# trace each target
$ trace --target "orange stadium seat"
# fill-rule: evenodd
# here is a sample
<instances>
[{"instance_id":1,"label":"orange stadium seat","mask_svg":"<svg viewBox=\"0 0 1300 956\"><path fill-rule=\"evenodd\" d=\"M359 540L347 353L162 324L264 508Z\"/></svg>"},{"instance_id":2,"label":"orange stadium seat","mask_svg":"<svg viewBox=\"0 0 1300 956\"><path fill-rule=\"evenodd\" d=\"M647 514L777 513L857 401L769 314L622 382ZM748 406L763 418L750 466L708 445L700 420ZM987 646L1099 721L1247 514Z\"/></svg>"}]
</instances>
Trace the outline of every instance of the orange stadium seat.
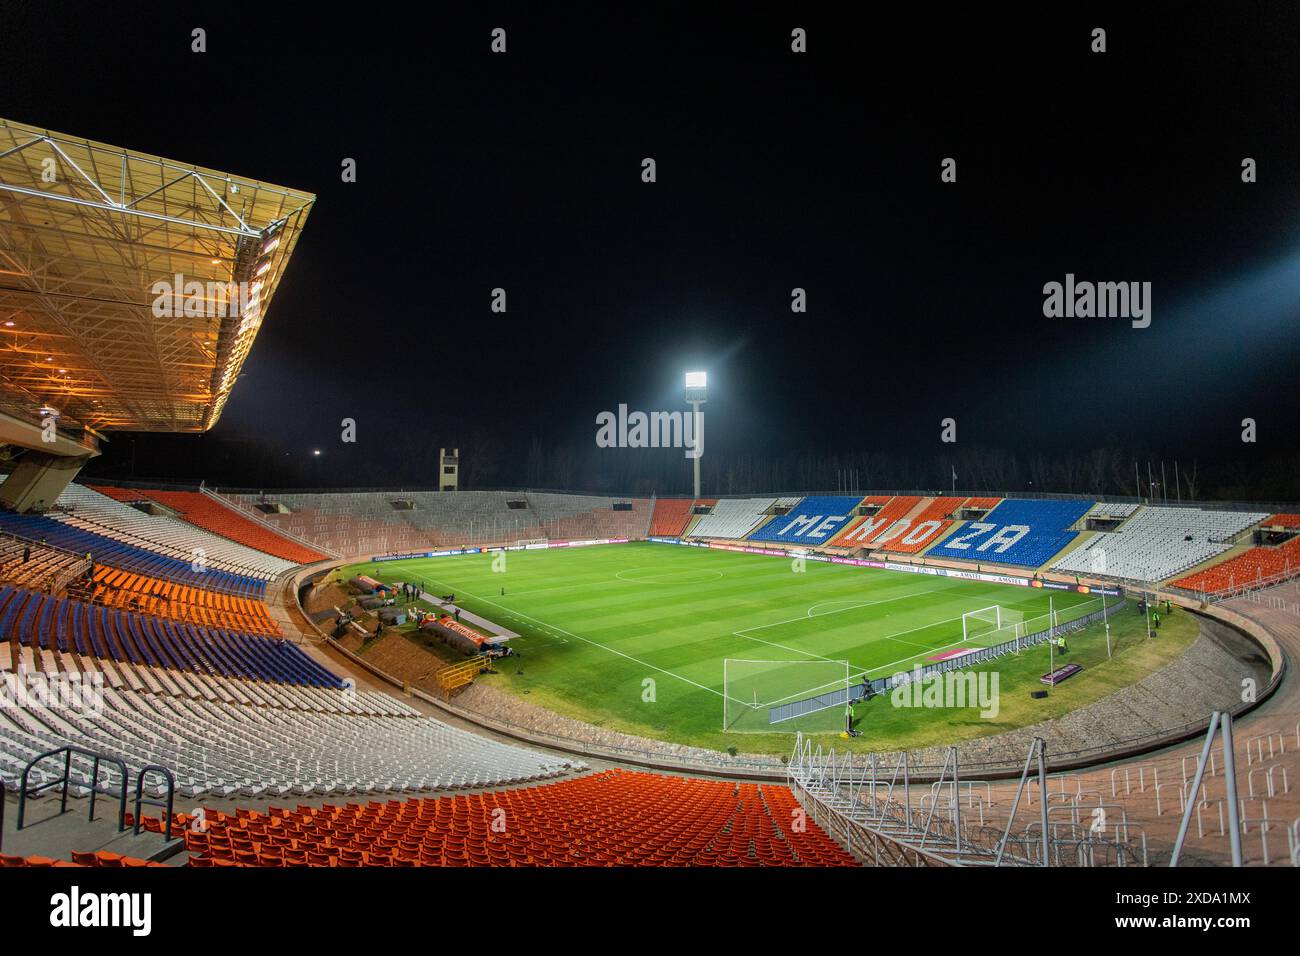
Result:
<instances>
[{"instance_id":1,"label":"orange stadium seat","mask_svg":"<svg viewBox=\"0 0 1300 956\"><path fill-rule=\"evenodd\" d=\"M95 574L84 598L92 603L138 611L167 618L210 627L220 627L266 636L277 636L281 633L264 602L151 577L122 569L100 566L95 569Z\"/></svg>"},{"instance_id":2,"label":"orange stadium seat","mask_svg":"<svg viewBox=\"0 0 1300 956\"><path fill-rule=\"evenodd\" d=\"M1173 586L1204 593L1213 594L1248 585L1257 581L1266 581L1290 574L1300 573L1300 535L1274 547L1255 547L1212 567L1174 581ZM1265 524L1273 522L1271 517Z\"/></svg>"},{"instance_id":3,"label":"orange stadium seat","mask_svg":"<svg viewBox=\"0 0 1300 956\"><path fill-rule=\"evenodd\" d=\"M327 556L281 536L200 492L161 490L129 489L112 487L92 486L95 491L120 501L153 500L175 511L187 522L228 539L271 555L301 564L306 564L322 560Z\"/></svg>"},{"instance_id":4,"label":"orange stadium seat","mask_svg":"<svg viewBox=\"0 0 1300 956\"><path fill-rule=\"evenodd\" d=\"M1300 529L1300 514L1284 513L1279 513L1271 516L1261 523L1264 527L1277 526L1294 529Z\"/></svg>"},{"instance_id":5,"label":"orange stadium seat","mask_svg":"<svg viewBox=\"0 0 1300 956\"><path fill-rule=\"evenodd\" d=\"M883 507L874 515L855 519L829 544L835 547L858 547L867 545L894 522L908 514L922 499L918 496L895 496L887 499L879 497L865 499L864 504L870 505L883 503Z\"/></svg>"},{"instance_id":6,"label":"orange stadium seat","mask_svg":"<svg viewBox=\"0 0 1300 956\"><path fill-rule=\"evenodd\" d=\"M665 498L656 500L649 531L649 535L656 536L677 537L684 533L692 518L693 499Z\"/></svg>"},{"instance_id":7,"label":"orange stadium seat","mask_svg":"<svg viewBox=\"0 0 1300 956\"><path fill-rule=\"evenodd\" d=\"M553 784L478 794L285 810L209 815L207 833L185 832L191 865L306 866L856 866L854 859L803 813L788 787L687 778L621 770L611 770Z\"/></svg>"},{"instance_id":8,"label":"orange stadium seat","mask_svg":"<svg viewBox=\"0 0 1300 956\"><path fill-rule=\"evenodd\" d=\"M959 497L938 497L903 525L901 519L885 527L873 540L874 546L886 551L911 554L921 551L936 540L956 522L950 518L967 499Z\"/></svg>"},{"instance_id":9,"label":"orange stadium seat","mask_svg":"<svg viewBox=\"0 0 1300 956\"><path fill-rule=\"evenodd\" d=\"M8 868L35 867L41 868L58 867L166 867L165 863L148 861L104 851L94 852L71 851L72 860L59 860L39 855L15 856L0 854L0 867Z\"/></svg>"}]
</instances>

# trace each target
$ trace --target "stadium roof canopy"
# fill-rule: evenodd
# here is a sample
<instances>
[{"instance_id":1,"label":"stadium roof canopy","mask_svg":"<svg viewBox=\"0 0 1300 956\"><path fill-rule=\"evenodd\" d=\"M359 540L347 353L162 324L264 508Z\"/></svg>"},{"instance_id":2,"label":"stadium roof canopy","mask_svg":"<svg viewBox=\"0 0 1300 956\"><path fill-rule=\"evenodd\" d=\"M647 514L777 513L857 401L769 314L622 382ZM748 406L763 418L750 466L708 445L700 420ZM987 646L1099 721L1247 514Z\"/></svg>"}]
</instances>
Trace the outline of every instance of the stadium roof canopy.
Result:
<instances>
[{"instance_id":1,"label":"stadium roof canopy","mask_svg":"<svg viewBox=\"0 0 1300 956\"><path fill-rule=\"evenodd\" d=\"M44 418L46 406L58 410L60 426L171 432L203 432L217 422L274 295L315 198L311 194L0 119L0 410L24 419Z\"/></svg>"}]
</instances>

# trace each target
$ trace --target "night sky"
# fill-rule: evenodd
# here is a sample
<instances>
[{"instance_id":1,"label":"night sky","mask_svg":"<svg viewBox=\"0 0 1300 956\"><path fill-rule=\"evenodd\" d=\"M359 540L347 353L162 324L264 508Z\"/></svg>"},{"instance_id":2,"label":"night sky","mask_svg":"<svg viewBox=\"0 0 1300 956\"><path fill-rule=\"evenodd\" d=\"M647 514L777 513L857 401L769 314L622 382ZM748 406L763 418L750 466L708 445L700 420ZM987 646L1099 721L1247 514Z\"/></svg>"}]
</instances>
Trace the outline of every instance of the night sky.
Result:
<instances>
[{"instance_id":1,"label":"night sky","mask_svg":"<svg viewBox=\"0 0 1300 956\"><path fill-rule=\"evenodd\" d=\"M116 436L90 473L265 487L434 484L437 446L460 446L470 484L671 492L688 488L688 463L676 452L595 450L595 414L624 402L643 410L683 408L681 374L693 366L710 371L705 460L714 492L831 489L842 465L876 461L874 480L947 487L952 458L983 448L1062 461L1104 446L1121 460L1201 462L1210 493L1300 498L1295 459L1300 319L1300 9L1291 4L1178 5L1176 18L1099 5L1027 14L949 13L921 4L902 21L876 10L753 6L515 9L490 4L464 15L381 12L374 21L330 7L178 9L119 5L102 17L59 3L5 8L0 116L314 192L319 198L221 423L204 437ZM1152 283L1152 325L1135 330L1125 318L1044 318L1043 283L1077 279ZM721 478L730 464L780 459L779 477ZM191 27L207 28L209 53L189 53ZM358 443L340 444L341 418L357 419ZM489 52L491 28L507 29L507 54ZM342 157L358 160L358 183L340 182ZM957 445L940 443L942 418L957 419ZM807 29L808 53L790 52L792 28ZM489 311L492 288L506 288L508 313ZM1090 52L1092 28L1106 28L1107 53ZM1240 441L1244 417L1258 420L1257 444ZM792 288L807 290L807 313L790 312ZM957 182L939 181L944 157L957 159ZM642 158L656 159L658 182L641 182ZM1242 183L1242 158L1257 160L1258 182Z\"/></svg>"}]
</instances>

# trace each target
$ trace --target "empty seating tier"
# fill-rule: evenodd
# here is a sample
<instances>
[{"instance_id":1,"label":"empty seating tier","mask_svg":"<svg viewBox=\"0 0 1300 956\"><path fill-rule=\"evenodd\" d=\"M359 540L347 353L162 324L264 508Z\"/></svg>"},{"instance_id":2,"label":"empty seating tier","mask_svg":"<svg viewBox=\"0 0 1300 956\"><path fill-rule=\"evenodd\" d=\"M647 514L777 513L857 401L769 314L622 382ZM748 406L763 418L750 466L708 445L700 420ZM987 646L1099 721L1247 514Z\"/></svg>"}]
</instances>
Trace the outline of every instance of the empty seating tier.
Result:
<instances>
[{"instance_id":1,"label":"empty seating tier","mask_svg":"<svg viewBox=\"0 0 1300 956\"><path fill-rule=\"evenodd\" d=\"M729 539L743 539L764 520L777 501L772 498L727 498L718 500L710 513L701 517L689 532L687 537Z\"/></svg>"},{"instance_id":2,"label":"empty seating tier","mask_svg":"<svg viewBox=\"0 0 1300 956\"><path fill-rule=\"evenodd\" d=\"M652 515L652 505L650 499L615 499L591 496L531 493L526 497L529 505L541 520L545 536L553 540L571 540L645 537ZM631 506L620 510L613 508L616 503Z\"/></svg>"},{"instance_id":3,"label":"empty seating tier","mask_svg":"<svg viewBox=\"0 0 1300 956\"><path fill-rule=\"evenodd\" d=\"M651 520L651 500L563 494L489 491L425 492L370 492L227 496L239 510L265 510L264 521L295 536L349 556L416 552L471 544L508 543L550 538L575 540L644 537Z\"/></svg>"},{"instance_id":4,"label":"empty seating tier","mask_svg":"<svg viewBox=\"0 0 1300 956\"><path fill-rule=\"evenodd\" d=\"M577 762L492 741L423 716L387 694L259 683L216 677L195 676L183 684L191 693L105 686L100 708L49 707L40 699L14 692L15 673L1 674L15 706L0 709L0 778L13 787L32 757L69 744L122 760L133 778L145 765L163 765L174 772L177 792L186 797L325 795L489 787L548 779L586 766ZM83 796L92 773L89 759L73 758L73 791ZM32 784L48 783L63 767L50 760L34 769ZM145 790L161 793L161 782Z\"/></svg>"},{"instance_id":5,"label":"empty seating tier","mask_svg":"<svg viewBox=\"0 0 1300 956\"><path fill-rule=\"evenodd\" d=\"M1294 537L1280 545L1273 547L1255 547L1209 568L1172 582L1173 586L1207 594L1214 594L1251 586L1256 583L1273 583L1300 574L1300 537Z\"/></svg>"},{"instance_id":6,"label":"empty seating tier","mask_svg":"<svg viewBox=\"0 0 1300 956\"><path fill-rule=\"evenodd\" d=\"M74 554L43 547L14 539L0 541L0 581L9 584L51 592L65 583L69 575L86 565L85 560Z\"/></svg>"},{"instance_id":7,"label":"empty seating tier","mask_svg":"<svg viewBox=\"0 0 1300 956\"><path fill-rule=\"evenodd\" d=\"M849 548L867 546L888 528L913 510L920 503L921 498L917 496L895 496L884 500L883 505L875 514L860 518L845 527L835 540L831 542L833 546ZM866 499L865 504L869 505L881 503L880 497Z\"/></svg>"},{"instance_id":8,"label":"empty seating tier","mask_svg":"<svg viewBox=\"0 0 1300 956\"><path fill-rule=\"evenodd\" d=\"M862 499L858 496L810 496L804 498L786 514L775 518L752 534L750 539L756 541L766 541L817 546L828 544L838 531L852 519Z\"/></svg>"},{"instance_id":9,"label":"empty seating tier","mask_svg":"<svg viewBox=\"0 0 1300 956\"><path fill-rule=\"evenodd\" d=\"M871 542L871 547L885 551L909 554L918 553L940 537L956 522L950 518L966 499L958 497L936 497L914 514L898 519L879 533Z\"/></svg>"},{"instance_id":10,"label":"empty seating tier","mask_svg":"<svg viewBox=\"0 0 1300 956\"><path fill-rule=\"evenodd\" d=\"M1101 533L1054 565L1060 571L1156 583L1174 576L1229 550L1236 536L1267 516L1262 513L1215 511L1192 508L1148 506L1141 509L1115 531Z\"/></svg>"},{"instance_id":11,"label":"empty seating tier","mask_svg":"<svg viewBox=\"0 0 1300 956\"><path fill-rule=\"evenodd\" d=\"M293 644L216 627L202 626L71 600L9 586L0 588L0 635L16 635L20 644L49 651L69 652L133 664L191 672L324 687L341 687L341 681Z\"/></svg>"},{"instance_id":12,"label":"empty seating tier","mask_svg":"<svg viewBox=\"0 0 1300 956\"><path fill-rule=\"evenodd\" d=\"M89 580L78 578L69 585L68 596L93 604L126 609L212 627L220 627L252 634L278 637L281 633L264 602L183 585L121 569L99 566Z\"/></svg>"},{"instance_id":13,"label":"empty seating tier","mask_svg":"<svg viewBox=\"0 0 1300 956\"><path fill-rule=\"evenodd\" d=\"M275 495L272 499L248 495L230 496L235 506L245 510L273 508L263 519L288 533L345 555L362 555L416 552L480 541L512 542L546 537L540 521L523 493L463 491L453 492L416 492L398 491Z\"/></svg>"},{"instance_id":14,"label":"empty seating tier","mask_svg":"<svg viewBox=\"0 0 1300 956\"><path fill-rule=\"evenodd\" d=\"M108 488L96 488L103 494L125 501L147 498L160 503L178 513L188 522L222 537L235 541L255 550L299 564L307 564L326 559L327 555L313 550L279 535L264 525L250 519L202 492Z\"/></svg>"},{"instance_id":15,"label":"empty seating tier","mask_svg":"<svg viewBox=\"0 0 1300 956\"><path fill-rule=\"evenodd\" d=\"M368 804L208 815L207 832L186 831L191 865L297 866L856 866L854 859L802 812L788 787L685 778L619 770L546 785L470 795Z\"/></svg>"},{"instance_id":16,"label":"empty seating tier","mask_svg":"<svg viewBox=\"0 0 1300 956\"><path fill-rule=\"evenodd\" d=\"M192 586L222 591L240 596L261 599L265 592L265 579L253 577L200 564L196 560L165 556L150 550L40 515L0 511L0 531L35 542L47 543L55 548L81 555L89 554L97 564L105 564Z\"/></svg>"},{"instance_id":17,"label":"empty seating tier","mask_svg":"<svg viewBox=\"0 0 1300 956\"><path fill-rule=\"evenodd\" d=\"M188 562L200 557L205 565L216 569L268 580L296 566L294 562L270 555L209 532L170 515L151 513L73 482L66 487L47 516L81 529Z\"/></svg>"},{"instance_id":18,"label":"empty seating tier","mask_svg":"<svg viewBox=\"0 0 1300 956\"><path fill-rule=\"evenodd\" d=\"M678 537L684 533L692 518L692 510L694 503L692 499L662 498L656 500L649 531L651 536Z\"/></svg>"},{"instance_id":19,"label":"empty seating tier","mask_svg":"<svg viewBox=\"0 0 1300 956\"><path fill-rule=\"evenodd\" d=\"M1005 499L981 520L970 522L927 552L927 556L990 563L1002 563L1026 567L1038 567L1048 561L1074 540L1078 533L1069 528L1093 507L1094 502L1083 500L1039 500Z\"/></svg>"}]
</instances>

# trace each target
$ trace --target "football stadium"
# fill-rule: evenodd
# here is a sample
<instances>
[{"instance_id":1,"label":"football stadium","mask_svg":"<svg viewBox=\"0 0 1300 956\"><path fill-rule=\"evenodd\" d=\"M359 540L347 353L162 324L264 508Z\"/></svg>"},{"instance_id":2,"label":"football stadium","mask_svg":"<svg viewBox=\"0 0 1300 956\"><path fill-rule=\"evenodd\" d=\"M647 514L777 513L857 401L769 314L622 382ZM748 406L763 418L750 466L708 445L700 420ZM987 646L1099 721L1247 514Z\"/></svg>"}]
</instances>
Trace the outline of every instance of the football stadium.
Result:
<instances>
[{"instance_id":1,"label":"football stadium","mask_svg":"<svg viewBox=\"0 0 1300 956\"><path fill-rule=\"evenodd\" d=\"M1194 214L1249 238L1210 257L1172 204L1157 232L1123 240L1082 229L1093 159L1069 160L1065 180L1023 187L1080 204L1071 224L1045 224L986 164L982 135L965 128L950 180L946 146L927 145L889 243L861 249L845 230L882 228L821 198L824 186L721 172L738 139L693 152L692 118L710 113L709 71L651 144L610 151L579 139L534 175L516 164L565 118L539 119L572 89L526 53L506 79L484 80L507 41L482 28L483 51L437 94L447 138L402 153L397 125L353 146L358 112L291 104L310 61L288 58L236 83L282 92L276 118L249 120L248 139L111 119L73 95L0 103L0 869L12 886L81 885L50 925L94 925L75 893L138 885L176 896L237 889L255 871L426 870L388 879L419 889L431 869L708 868L1286 871L1300 857L1300 466L1293 417L1300 279L1294 260L1255 261L1295 228L1270 211L1295 195L1294 123L1273 144L1229 144L1226 193ZM830 80L801 73L800 30L781 25L773 67L801 104ZM1109 74L1069 94L1121 102L1129 81ZM958 885L909 884L918 895L1005 893L957 876ZM809 203L810 229L763 219L786 200ZM1106 50L1083 29L1070 60L1082 71ZM1141 197L1158 188L1130 169L1105 189ZM1257 93L1248 114L1275 115L1284 82ZM158 93L160 105L197 96L207 75ZM1238 151L1287 184L1253 186ZM1127 914L1113 877L1101 902L1107 920ZM622 114L601 135L616 143L640 121ZM1181 233L1176 267L1149 250ZM824 872L819 887L838 895L853 876ZM202 71L225 57L216 29ZM905 132L929 121L889 116Z\"/></svg>"}]
</instances>

